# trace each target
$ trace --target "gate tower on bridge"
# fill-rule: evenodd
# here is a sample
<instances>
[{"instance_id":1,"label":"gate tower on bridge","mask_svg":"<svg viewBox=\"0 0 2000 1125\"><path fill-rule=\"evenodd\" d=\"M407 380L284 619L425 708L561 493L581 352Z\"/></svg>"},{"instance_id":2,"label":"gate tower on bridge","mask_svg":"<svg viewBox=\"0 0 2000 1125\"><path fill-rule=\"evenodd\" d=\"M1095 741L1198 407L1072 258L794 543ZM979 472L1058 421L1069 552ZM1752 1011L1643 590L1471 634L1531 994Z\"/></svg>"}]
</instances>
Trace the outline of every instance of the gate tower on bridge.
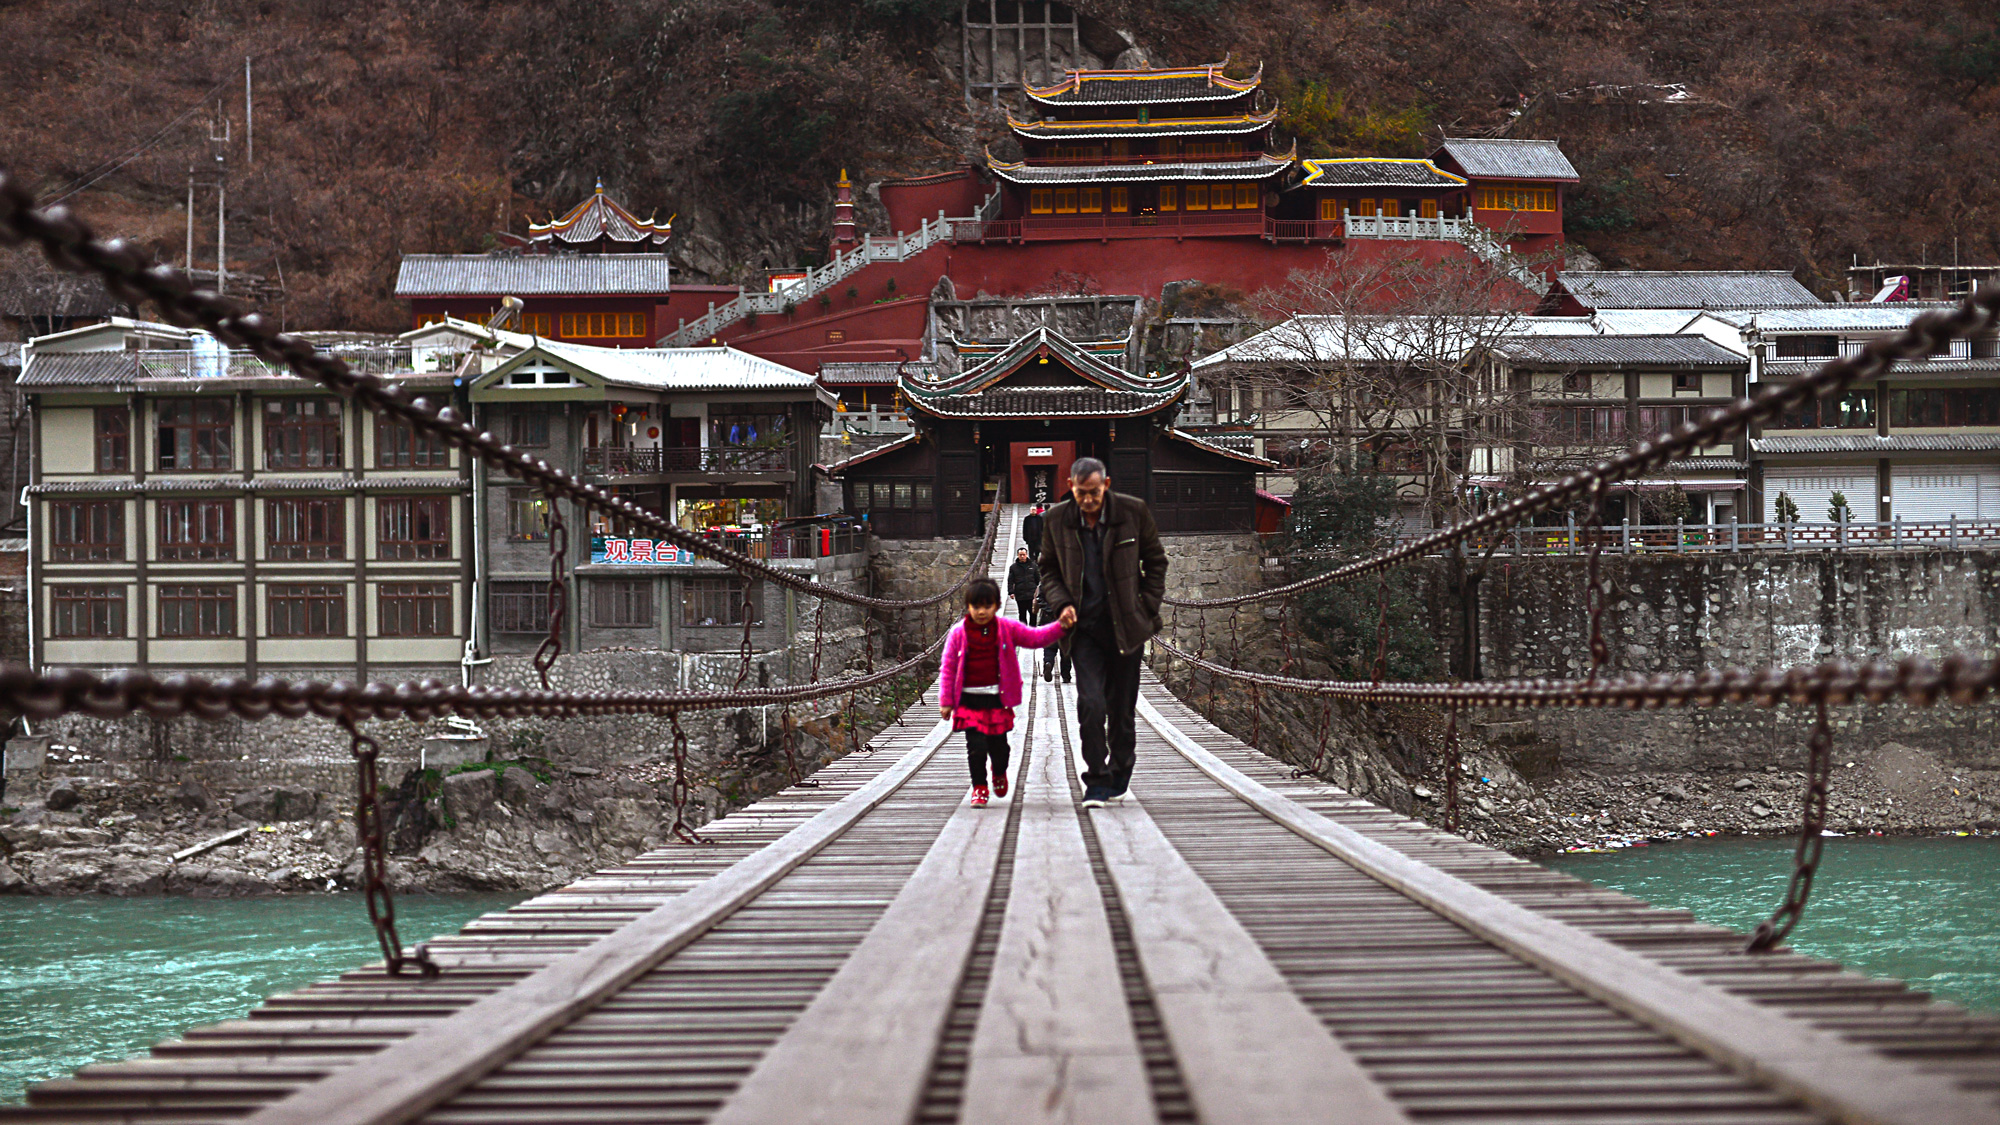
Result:
<instances>
[{"instance_id":1,"label":"gate tower on bridge","mask_svg":"<svg viewBox=\"0 0 2000 1125\"><path fill-rule=\"evenodd\" d=\"M914 434L825 468L843 483L848 511L866 515L875 534L884 538L970 537L981 533L980 513L1005 478L1010 501L1054 503L1067 493L1068 468L1076 457L1093 456L1105 462L1114 488L1150 502L1163 532L1248 532L1254 527L1256 472L1275 463L1208 443L1174 426L1192 381L1186 371L1154 376L1134 374L1044 325L960 373L933 380L904 373L896 387L915 425Z\"/></svg>"}]
</instances>

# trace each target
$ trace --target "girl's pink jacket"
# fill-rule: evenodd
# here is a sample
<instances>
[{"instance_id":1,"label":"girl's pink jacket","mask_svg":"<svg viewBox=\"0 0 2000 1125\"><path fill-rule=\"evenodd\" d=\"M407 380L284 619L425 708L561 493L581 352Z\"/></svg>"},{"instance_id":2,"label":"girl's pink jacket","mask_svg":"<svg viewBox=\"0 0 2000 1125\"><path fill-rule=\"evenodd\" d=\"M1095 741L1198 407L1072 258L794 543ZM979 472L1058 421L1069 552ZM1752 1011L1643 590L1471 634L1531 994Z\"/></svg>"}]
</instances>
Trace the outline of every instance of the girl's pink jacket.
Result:
<instances>
[{"instance_id":1,"label":"girl's pink jacket","mask_svg":"<svg viewBox=\"0 0 2000 1125\"><path fill-rule=\"evenodd\" d=\"M1016 647L1040 649L1057 640L1063 631L1059 621L1038 627L1025 625L1020 620L1002 615L996 617L1001 696L1003 707L1012 708L1021 704L1023 689ZM960 700L963 660L966 643L965 628L967 619L962 616L947 637L940 671L940 706L956 708Z\"/></svg>"}]
</instances>

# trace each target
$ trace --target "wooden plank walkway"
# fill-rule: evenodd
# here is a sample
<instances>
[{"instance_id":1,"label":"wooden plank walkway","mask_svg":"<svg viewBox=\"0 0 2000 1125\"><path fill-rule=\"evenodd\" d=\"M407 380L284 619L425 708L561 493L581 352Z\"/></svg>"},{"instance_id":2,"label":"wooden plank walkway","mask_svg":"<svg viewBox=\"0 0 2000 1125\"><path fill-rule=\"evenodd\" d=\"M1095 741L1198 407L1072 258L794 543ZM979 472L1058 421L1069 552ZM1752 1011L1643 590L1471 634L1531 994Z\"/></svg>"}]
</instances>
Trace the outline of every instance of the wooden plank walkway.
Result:
<instances>
[{"instance_id":1,"label":"wooden plank walkway","mask_svg":"<svg viewBox=\"0 0 2000 1125\"><path fill-rule=\"evenodd\" d=\"M1740 937L1444 834L1290 771L1218 730L1148 679L1132 797L1086 814L1077 804L1073 690L1035 678L1021 716L1015 793L982 811L967 808L961 749L927 699L871 745L795 788L709 825L710 846L671 845L475 922L431 946L446 971L439 979L389 978L377 964L269 1001L245 1019L190 1031L143 1057L32 1088L27 1106L0 1110L0 1122L859 1122L1520 1123L2000 1123L2000 1021L1794 954L1742 955Z\"/></svg>"}]
</instances>

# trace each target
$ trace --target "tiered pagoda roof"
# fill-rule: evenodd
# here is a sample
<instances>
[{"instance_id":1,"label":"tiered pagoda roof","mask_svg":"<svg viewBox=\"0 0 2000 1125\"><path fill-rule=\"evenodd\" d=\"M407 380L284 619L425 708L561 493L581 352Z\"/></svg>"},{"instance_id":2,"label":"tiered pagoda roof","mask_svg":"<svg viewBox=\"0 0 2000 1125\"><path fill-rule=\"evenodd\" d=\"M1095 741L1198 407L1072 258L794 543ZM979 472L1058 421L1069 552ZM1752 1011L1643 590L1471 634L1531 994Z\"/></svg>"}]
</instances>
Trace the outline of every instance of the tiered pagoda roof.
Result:
<instances>
[{"instance_id":1,"label":"tiered pagoda roof","mask_svg":"<svg viewBox=\"0 0 2000 1125\"><path fill-rule=\"evenodd\" d=\"M987 152L988 165L995 175L1014 183L1027 184L1081 182L1136 182L1198 179L1206 181L1257 181L1288 169L1296 158L1296 144L1285 154L1262 153L1244 154L1242 159L1219 159L1212 157L1132 157L1129 163L1052 165L1002 161Z\"/></svg>"},{"instance_id":2,"label":"tiered pagoda roof","mask_svg":"<svg viewBox=\"0 0 2000 1125\"><path fill-rule=\"evenodd\" d=\"M1261 84L1262 64L1249 79L1232 79L1223 74L1228 58L1221 62L1194 67L1132 70L1068 70L1063 81L1047 87L1027 86L1025 92L1033 101L1050 106L1103 105L1128 105L1235 99L1254 92Z\"/></svg>"},{"instance_id":3,"label":"tiered pagoda roof","mask_svg":"<svg viewBox=\"0 0 2000 1125\"><path fill-rule=\"evenodd\" d=\"M645 246L665 246L672 238L672 217L663 224L655 218L641 219L605 194L603 183L598 181L594 194L565 215L544 224L529 223L531 242L547 245L559 242L576 248L603 241L639 249Z\"/></svg>"},{"instance_id":4,"label":"tiered pagoda roof","mask_svg":"<svg viewBox=\"0 0 2000 1125\"><path fill-rule=\"evenodd\" d=\"M1126 119L1056 120L1028 122L1009 117L1010 128L1022 137L1044 140L1107 139L1201 134L1214 135L1236 135L1256 132L1272 124L1278 115L1275 107L1263 113L1245 113L1232 115L1148 120Z\"/></svg>"},{"instance_id":5,"label":"tiered pagoda roof","mask_svg":"<svg viewBox=\"0 0 2000 1125\"><path fill-rule=\"evenodd\" d=\"M920 381L904 376L897 387L916 411L942 418L997 419L1032 419L1062 417L1137 417L1163 410L1180 401L1191 383L1187 372L1158 376L1135 375L1103 359L1047 327L1037 328L989 359L941 382Z\"/></svg>"},{"instance_id":6,"label":"tiered pagoda roof","mask_svg":"<svg viewBox=\"0 0 2000 1125\"><path fill-rule=\"evenodd\" d=\"M1300 162L1307 173L1297 186L1342 187L1396 187L1463 188L1470 182L1465 178L1443 170L1427 159L1363 158L1338 158L1334 159L1310 159Z\"/></svg>"}]
</instances>

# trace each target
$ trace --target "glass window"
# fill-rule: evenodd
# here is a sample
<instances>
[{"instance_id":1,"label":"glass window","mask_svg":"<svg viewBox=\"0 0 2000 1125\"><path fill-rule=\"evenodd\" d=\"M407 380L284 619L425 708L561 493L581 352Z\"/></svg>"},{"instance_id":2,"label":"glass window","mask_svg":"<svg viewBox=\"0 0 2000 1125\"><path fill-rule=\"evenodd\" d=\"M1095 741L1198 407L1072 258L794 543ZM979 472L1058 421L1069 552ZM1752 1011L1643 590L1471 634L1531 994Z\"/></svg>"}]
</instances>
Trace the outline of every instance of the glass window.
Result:
<instances>
[{"instance_id":1,"label":"glass window","mask_svg":"<svg viewBox=\"0 0 2000 1125\"><path fill-rule=\"evenodd\" d=\"M1780 336L1776 342L1775 351L1778 358L1834 357L1839 355L1838 336L1827 335Z\"/></svg>"},{"instance_id":2,"label":"glass window","mask_svg":"<svg viewBox=\"0 0 2000 1125\"><path fill-rule=\"evenodd\" d=\"M274 470L291 469L337 468L343 465L341 443L341 403L338 399L296 398L265 400L263 414L265 468Z\"/></svg>"},{"instance_id":3,"label":"glass window","mask_svg":"<svg viewBox=\"0 0 2000 1125\"><path fill-rule=\"evenodd\" d=\"M451 556L451 503L449 497L394 497L378 499L378 557L384 559L445 559Z\"/></svg>"},{"instance_id":4,"label":"glass window","mask_svg":"<svg viewBox=\"0 0 2000 1125\"><path fill-rule=\"evenodd\" d=\"M125 616L126 592L123 586L86 585L82 586L55 586L51 588L51 636L58 638L122 638L126 635Z\"/></svg>"},{"instance_id":5,"label":"glass window","mask_svg":"<svg viewBox=\"0 0 2000 1125\"><path fill-rule=\"evenodd\" d=\"M1102 190L1098 186L1079 189L1079 211L1086 213L1096 213L1103 211Z\"/></svg>"},{"instance_id":6,"label":"glass window","mask_svg":"<svg viewBox=\"0 0 2000 1125\"><path fill-rule=\"evenodd\" d=\"M1053 193L1050 189L1042 188L1030 189L1029 197L1030 213L1035 214L1047 214L1054 212Z\"/></svg>"},{"instance_id":7,"label":"glass window","mask_svg":"<svg viewBox=\"0 0 2000 1125\"><path fill-rule=\"evenodd\" d=\"M548 583L544 582L497 582L493 584L490 604L491 626L495 633L524 634L547 633L549 621Z\"/></svg>"},{"instance_id":8,"label":"glass window","mask_svg":"<svg viewBox=\"0 0 2000 1125\"><path fill-rule=\"evenodd\" d=\"M156 405L158 423L158 467L163 470L228 470L232 464L232 403L225 397L162 399Z\"/></svg>"},{"instance_id":9,"label":"glass window","mask_svg":"<svg viewBox=\"0 0 2000 1125\"><path fill-rule=\"evenodd\" d=\"M236 635L235 619L236 599L234 586L162 586L157 589L159 624L158 635L165 638L184 637L232 637Z\"/></svg>"},{"instance_id":10,"label":"glass window","mask_svg":"<svg viewBox=\"0 0 2000 1125\"><path fill-rule=\"evenodd\" d=\"M1439 205L1436 199L1425 199L1420 202L1419 211L1419 216L1428 219L1434 219L1439 217Z\"/></svg>"},{"instance_id":11,"label":"glass window","mask_svg":"<svg viewBox=\"0 0 2000 1125\"><path fill-rule=\"evenodd\" d=\"M52 502L49 507L51 521L51 560L58 562L111 561L124 559L123 501L115 500Z\"/></svg>"},{"instance_id":12,"label":"glass window","mask_svg":"<svg viewBox=\"0 0 2000 1125\"><path fill-rule=\"evenodd\" d=\"M1163 213L1177 210L1178 190L1175 185L1164 185L1159 188L1159 197L1158 210Z\"/></svg>"},{"instance_id":13,"label":"glass window","mask_svg":"<svg viewBox=\"0 0 2000 1125\"><path fill-rule=\"evenodd\" d=\"M550 412L543 409L524 407L515 407L508 413L508 444L523 448L544 447L549 444L550 422Z\"/></svg>"},{"instance_id":14,"label":"glass window","mask_svg":"<svg viewBox=\"0 0 2000 1125\"><path fill-rule=\"evenodd\" d=\"M1121 214L1128 212L1130 196L1128 187L1121 185L1106 188L1107 210L1112 213Z\"/></svg>"},{"instance_id":15,"label":"glass window","mask_svg":"<svg viewBox=\"0 0 2000 1125\"><path fill-rule=\"evenodd\" d=\"M1556 191L1548 188L1510 187L1479 187L1476 192L1477 208L1491 210L1536 211L1554 211L1556 207Z\"/></svg>"},{"instance_id":16,"label":"glass window","mask_svg":"<svg viewBox=\"0 0 2000 1125\"><path fill-rule=\"evenodd\" d=\"M130 470L129 410L125 406L112 407L98 407L95 411L95 435L96 471L101 472L125 472Z\"/></svg>"},{"instance_id":17,"label":"glass window","mask_svg":"<svg viewBox=\"0 0 2000 1125\"><path fill-rule=\"evenodd\" d=\"M274 498L267 502L267 550L269 559L285 561L309 561L341 559L346 557L344 545L344 498Z\"/></svg>"},{"instance_id":18,"label":"glass window","mask_svg":"<svg viewBox=\"0 0 2000 1125\"><path fill-rule=\"evenodd\" d=\"M182 561L206 561L231 559L235 556L233 518L236 504L229 500L172 500L159 502L158 556L161 560Z\"/></svg>"},{"instance_id":19,"label":"glass window","mask_svg":"<svg viewBox=\"0 0 2000 1125\"><path fill-rule=\"evenodd\" d=\"M375 430L375 464L381 468L440 468L449 466L449 453L443 438L427 431L420 431L414 426L390 415L377 415Z\"/></svg>"},{"instance_id":20,"label":"glass window","mask_svg":"<svg viewBox=\"0 0 2000 1125\"><path fill-rule=\"evenodd\" d=\"M1078 193L1076 188L1059 188L1054 190L1054 211L1059 214L1073 214L1077 212L1077 201Z\"/></svg>"},{"instance_id":21,"label":"glass window","mask_svg":"<svg viewBox=\"0 0 2000 1125\"><path fill-rule=\"evenodd\" d=\"M1189 185L1185 190L1185 209L1189 211L1208 210L1209 188L1205 185Z\"/></svg>"},{"instance_id":22,"label":"glass window","mask_svg":"<svg viewBox=\"0 0 2000 1125\"><path fill-rule=\"evenodd\" d=\"M432 637L453 635L452 586L448 583L396 583L378 587L378 625L382 636Z\"/></svg>"},{"instance_id":23,"label":"glass window","mask_svg":"<svg viewBox=\"0 0 2000 1125\"><path fill-rule=\"evenodd\" d=\"M653 602L653 583L651 579L621 580L596 579L591 582L592 604L592 625L599 627L650 627L656 624Z\"/></svg>"},{"instance_id":24,"label":"glass window","mask_svg":"<svg viewBox=\"0 0 2000 1125\"><path fill-rule=\"evenodd\" d=\"M535 488L512 488L507 491L508 505L508 539L518 541L543 541L549 538L549 501L545 494Z\"/></svg>"},{"instance_id":25,"label":"glass window","mask_svg":"<svg viewBox=\"0 0 2000 1125\"><path fill-rule=\"evenodd\" d=\"M736 578L683 580L683 606L682 625L692 627L725 626L735 625L740 628L743 620L745 602L749 603L752 623L762 623L761 584Z\"/></svg>"},{"instance_id":26,"label":"glass window","mask_svg":"<svg viewBox=\"0 0 2000 1125\"><path fill-rule=\"evenodd\" d=\"M348 635L345 617L347 588L341 585L273 585L266 588L267 630L272 637L340 637Z\"/></svg>"}]
</instances>

